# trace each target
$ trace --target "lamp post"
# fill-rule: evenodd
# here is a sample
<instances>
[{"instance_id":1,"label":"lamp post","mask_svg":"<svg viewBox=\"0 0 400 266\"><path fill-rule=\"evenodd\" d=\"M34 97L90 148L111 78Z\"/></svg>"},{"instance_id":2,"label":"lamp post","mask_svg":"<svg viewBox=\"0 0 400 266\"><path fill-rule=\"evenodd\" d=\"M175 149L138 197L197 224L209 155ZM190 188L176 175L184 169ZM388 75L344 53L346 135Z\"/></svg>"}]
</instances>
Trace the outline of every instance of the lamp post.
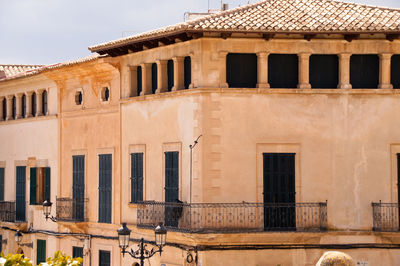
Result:
<instances>
[{"instance_id":1,"label":"lamp post","mask_svg":"<svg viewBox=\"0 0 400 266\"><path fill-rule=\"evenodd\" d=\"M132 257L140 260L140 266L144 266L144 260L150 258L157 253L162 253L162 249L166 242L166 237L167 231L164 226L160 224L156 227L154 231L155 235L155 243L158 247L158 249L152 248L150 251L146 249L146 245L142 237L139 244L138 243L138 248L135 252L133 249L128 250L131 230L126 226L126 223L122 223L122 227L117 230L118 234L119 246L123 255L126 253Z\"/></svg>"},{"instance_id":2,"label":"lamp post","mask_svg":"<svg viewBox=\"0 0 400 266\"><path fill-rule=\"evenodd\" d=\"M23 234L22 236L22 234L18 229L14 236L15 238L15 242L16 242L18 246L24 246L28 247L33 248L33 242L27 243L21 243L22 241Z\"/></svg>"},{"instance_id":3,"label":"lamp post","mask_svg":"<svg viewBox=\"0 0 400 266\"><path fill-rule=\"evenodd\" d=\"M49 219L54 222L58 221L57 220L55 216L50 215L51 211L52 203L49 199L47 199L43 202L42 207L43 205L43 213L46 219L46 221Z\"/></svg>"}]
</instances>

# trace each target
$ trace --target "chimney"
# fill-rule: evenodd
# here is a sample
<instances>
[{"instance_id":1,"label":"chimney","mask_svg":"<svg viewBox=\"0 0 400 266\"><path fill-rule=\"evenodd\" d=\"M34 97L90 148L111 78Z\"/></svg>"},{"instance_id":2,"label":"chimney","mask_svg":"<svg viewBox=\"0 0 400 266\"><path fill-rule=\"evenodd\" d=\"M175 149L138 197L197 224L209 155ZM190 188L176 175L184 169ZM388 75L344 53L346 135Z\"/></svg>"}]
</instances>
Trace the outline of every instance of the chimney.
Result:
<instances>
[{"instance_id":1,"label":"chimney","mask_svg":"<svg viewBox=\"0 0 400 266\"><path fill-rule=\"evenodd\" d=\"M221 9L223 11L225 11L229 9L229 4L227 3L223 3Z\"/></svg>"}]
</instances>

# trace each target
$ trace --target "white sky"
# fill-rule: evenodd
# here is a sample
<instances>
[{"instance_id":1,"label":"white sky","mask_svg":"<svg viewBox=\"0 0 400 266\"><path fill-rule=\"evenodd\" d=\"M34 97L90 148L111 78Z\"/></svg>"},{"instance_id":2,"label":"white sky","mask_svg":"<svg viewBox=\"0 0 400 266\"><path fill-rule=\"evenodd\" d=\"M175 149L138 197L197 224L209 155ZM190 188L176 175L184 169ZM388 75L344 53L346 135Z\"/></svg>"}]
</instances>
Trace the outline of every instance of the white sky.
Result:
<instances>
[{"instance_id":1,"label":"white sky","mask_svg":"<svg viewBox=\"0 0 400 266\"><path fill-rule=\"evenodd\" d=\"M210 8L219 8L220 0L74 0L0 0L0 64L51 64L84 57L91 54L86 47L96 44L153 29L162 27L183 21L184 12L206 12L208 7L208 1L210 2ZM400 8L400 0L347 0L345 1L373 5ZM231 8L250 3L258 2L256 0L224 0Z\"/></svg>"}]
</instances>

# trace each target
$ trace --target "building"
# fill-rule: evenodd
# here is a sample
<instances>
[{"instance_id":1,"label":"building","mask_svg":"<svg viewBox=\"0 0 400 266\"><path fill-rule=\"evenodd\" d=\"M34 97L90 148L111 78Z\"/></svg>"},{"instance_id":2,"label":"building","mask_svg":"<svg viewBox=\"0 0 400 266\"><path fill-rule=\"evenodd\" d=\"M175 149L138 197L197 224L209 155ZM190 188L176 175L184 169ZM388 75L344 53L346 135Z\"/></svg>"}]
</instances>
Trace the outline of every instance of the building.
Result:
<instances>
[{"instance_id":1,"label":"building","mask_svg":"<svg viewBox=\"0 0 400 266\"><path fill-rule=\"evenodd\" d=\"M151 243L154 238L153 227L162 221L168 229L167 243L161 256L157 254L150 259L151 265L314 265L325 250L343 250L352 256L359 265L396 265L400 262L399 221L399 198L400 127L396 125L399 119L400 59L400 10L325 0L270 0L253 4L156 30L90 47L91 51L100 55L73 62L41 68L33 73L0 80L0 97L8 97L4 117L12 117L13 95L27 88L54 88L57 105L51 111L56 112L54 129L49 130L36 119L11 119L0 123L0 135L5 144L23 143L9 132L32 126L38 131L56 135L57 145L46 148L47 154L40 154L35 146L43 141L31 141L2 150L0 160L5 167L5 201L13 201L19 162L32 169L31 157L54 161L51 171L51 199L56 205L52 212L58 222L45 221L40 215L41 207L34 206L24 224L4 221L2 235L9 240L3 247L7 253L17 248L11 237L16 228L23 230L25 237L35 241L33 249L22 249L33 257L39 257L43 249L37 240L46 240L47 256L56 247L70 254L84 254L84 265L131 265L136 261L128 255L122 256L118 244L116 231L122 222L127 222L135 242L142 238ZM27 180L26 191L32 191Z\"/></svg>"}]
</instances>

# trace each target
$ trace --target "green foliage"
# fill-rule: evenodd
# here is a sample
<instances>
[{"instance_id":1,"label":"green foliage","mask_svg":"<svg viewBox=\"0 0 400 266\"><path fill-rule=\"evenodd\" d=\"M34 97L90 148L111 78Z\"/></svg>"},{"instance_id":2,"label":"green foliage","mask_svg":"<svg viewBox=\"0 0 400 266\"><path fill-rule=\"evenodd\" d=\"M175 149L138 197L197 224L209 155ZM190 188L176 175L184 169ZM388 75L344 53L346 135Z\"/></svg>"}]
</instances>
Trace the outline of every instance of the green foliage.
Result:
<instances>
[{"instance_id":1,"label":"green foliage","mask_svg":"<svg viewBox=\"0 0 400 266\"><path fill-rule=\"evenodd\" d=\"M57 251L52 258L48 258L46 262L39 265L44 266L81 266L83 261L82 258L72 258L69 256L67 256L60 251ZM8 254L6 257L2 252L0 255L0 266L34 266L34 265L28 258L24 258L22 254Z\"/></svg>"}]
</instances>

